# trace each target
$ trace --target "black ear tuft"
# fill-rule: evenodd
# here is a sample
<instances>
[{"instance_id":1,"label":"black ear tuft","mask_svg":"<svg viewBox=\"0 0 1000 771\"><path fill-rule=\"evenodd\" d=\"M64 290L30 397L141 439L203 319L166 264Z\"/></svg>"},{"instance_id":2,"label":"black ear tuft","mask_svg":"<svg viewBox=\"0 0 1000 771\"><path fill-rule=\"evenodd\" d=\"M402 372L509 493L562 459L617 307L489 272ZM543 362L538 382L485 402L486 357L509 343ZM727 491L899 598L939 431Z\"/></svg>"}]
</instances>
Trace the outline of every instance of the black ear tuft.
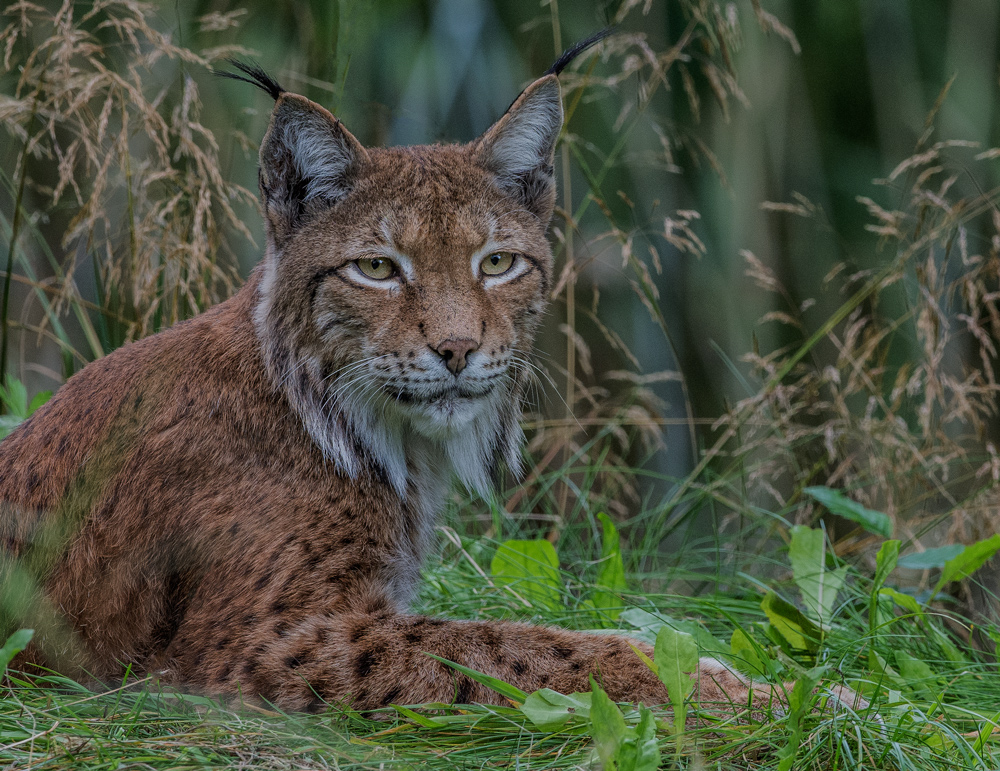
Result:
<instances>
[{"instance_id":1,"label":"black ear tuft","mask_svg":"<svg viewBox=\"0 0 1000 771\"><path fill-rule=\"evenodd\" d=\"M236 59L228 58L227 63L241 71L247 77L231 72L219 70L214 70L214 74L223 77L241 81L254 85L268 93L276 101L286 90L265 72L259 64L242 62Z\"/></svg>"},{"instance_id":2,"label":"black ear tuft","mask_svg":"<svg viewBox=\"0 0 1000 771\"><path fill-rule=\"evenodd\" d=\"M551 74L558 75L580 54L595 44L608 37L617 29L613 26L609 26L584 40L577 43L563 53L559 58L544 74L547 75Z\"/></svg>"}]
</instances>

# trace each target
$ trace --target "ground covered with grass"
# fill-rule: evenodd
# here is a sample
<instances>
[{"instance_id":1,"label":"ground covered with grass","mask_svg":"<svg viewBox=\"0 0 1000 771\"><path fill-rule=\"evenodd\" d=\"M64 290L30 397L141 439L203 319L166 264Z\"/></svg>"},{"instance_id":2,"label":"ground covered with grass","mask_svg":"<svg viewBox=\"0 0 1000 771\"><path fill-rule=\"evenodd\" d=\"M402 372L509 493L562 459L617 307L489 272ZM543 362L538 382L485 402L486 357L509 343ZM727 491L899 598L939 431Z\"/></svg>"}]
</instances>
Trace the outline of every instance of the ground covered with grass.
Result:
<instances>
[{"instance_id":1,"label":"ground covered with grass","mask_svg":"<svg viewBox=\"0 0 1000 771\"><path fill-rule=\"evenodd\" d=\"M796 684L787 695L789 704L766 713L725 720L687 696L683 716L664 709L611 704L601 689L567 698L543 691L528 696L508 687L509 707L465 705L398 705L394 711L367 716L333 704L322 715L289 714L253 705L228 704L164 689L151 679L136 678L108 691L91 690L56 675L28 680L11 671L0 701L0 766L13 769L213 768L462 769L678 768L747 769L986 769L1000 766L1000 748L990 735L1000 716L1000 678L994 657L961 641L968 632L981 643L995 632L964 627L959 617L909 591L899 577L936 559L933 553L899 561L896 540L881 548L876 576L867 576L827 558L822 531L796 527L786 552L773 558L787 569L767 587L740 570L712 585L677 559L662 573L674 587L701 581L702 591L692 595L632 593L650 579L626 570L614 533L605 519L604 546L595 560L569 563L564 572L548 540L464 540L449 530L439 557L428 570L420 610L456 618L514 618L583 629L619 630L656 644L655 663L669 689L669 668L685 669L685 655L714 655L759 678ZM870 709L834 708L824 684L846 683L873 701ZM987 546L927 571L941 581L973 569ZM689 555L705 558L707 550L687 549Z\"/></svg>"}]
</instances>

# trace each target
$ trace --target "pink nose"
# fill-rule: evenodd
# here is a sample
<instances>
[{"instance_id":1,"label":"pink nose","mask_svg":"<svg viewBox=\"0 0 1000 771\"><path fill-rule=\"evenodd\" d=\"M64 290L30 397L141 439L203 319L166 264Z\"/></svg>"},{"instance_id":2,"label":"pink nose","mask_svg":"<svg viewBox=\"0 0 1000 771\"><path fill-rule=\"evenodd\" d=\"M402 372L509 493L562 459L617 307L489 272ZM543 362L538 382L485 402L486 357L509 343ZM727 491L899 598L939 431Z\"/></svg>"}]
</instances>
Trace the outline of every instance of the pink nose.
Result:
<instances>
[{"instance_id":1,"label":"pink nose","mask_svg":"<svg viewBox=\"0 0 1000 771\"><path fill-rule=\"evenodd\" d=\"M471 339L447 339L435 346L430 346L444 361L447 367L453 374L457 375L466 367L468 354L475 351L479 348L479 343Z\"/></svg>"}]
</instances>

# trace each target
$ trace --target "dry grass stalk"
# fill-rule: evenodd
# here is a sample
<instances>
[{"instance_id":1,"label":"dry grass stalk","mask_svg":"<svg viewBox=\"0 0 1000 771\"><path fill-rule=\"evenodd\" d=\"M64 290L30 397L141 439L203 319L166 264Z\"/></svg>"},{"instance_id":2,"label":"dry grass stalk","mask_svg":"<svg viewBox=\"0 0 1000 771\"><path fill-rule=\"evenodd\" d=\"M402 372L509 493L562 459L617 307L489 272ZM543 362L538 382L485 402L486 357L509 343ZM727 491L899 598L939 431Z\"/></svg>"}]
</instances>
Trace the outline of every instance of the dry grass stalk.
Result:
<instances>
[{"instance_id":1,"label":"dry grass stalk","mask_svg":"<svg viewBox=\"0 0 1000 771\"><path fill-rule=\"evenodd\" d=\"M601 184L610 169L624 160L677 173L679 155L695 163L706 162L721 175L722 167L688 125L667 117L673 110L663 105L673 89L681 89L687 98L693 121L698 122L702 109L700 91L709 90L726 116L733 100L741 104L748 102L738 84L732 57L741 44L740 22L734 5L707 0L685 0L681 9L687 22L677 40L658 49L651 36L642 31L618 32L600 45L603 65L596 69L594 59L584 59L562 76L569 119L581 100L608 98L621 105L614 126L618 142L607 154L600 154L583 137L568 133L564 138L564 158L571 154L589 182L588 195L575 211L565 202L556 224L557 254L566 257L552 297L568 311L561 330L567 338L567 365L558 372L570 384L564 391L569 418L562 422L544 421L540 415L529 417L530 449L537 465L529 479L528 492L520 490L507 502L510 510L546 488L535 483L562 467L564 480L545 507L563 512L578 506L594 511L603 508L623 514L635 510L642 494L635 475L621 470L641 463L663 445L661 405L650 386L649 377L600 372L607 367L593 366L590 347L579 330L579 318L586 318L621 359L620 365L641 373L641 363L598 311L599 289L595 282L589 293L593 301L589 310L580 302L576 287L600 254L616 253L626 280L671 347L668 328L659 304L658 275L662 273L660 249L667 247L684 256L701 257L706 249L696 232L698 212L682 210L666 216L637 212L625 193L617 193L630 209L627 225L619 221L608 204ZM629 30L643 30L654 4L645 0L626 0L612 21ZM660 149L636 159L626 153L632 131L647 131L659 138ZM683 376L675 372L652 374L652 378L679 380L687 409L690 446L697 447L694 417ZM756 19L768 31L791 34L771 16L759 11ZM566 468L583 469L567 475Z\"/></svg>"},{"instance_id":2,"label":"dry grass stalk","mask_svg":"<svg viewBox=\"0 0 1000 771\"><path fill-rule=\"evenodd\" d=\"M236 260L228 244L234 233L250 240L250 234L234 207L239 202L254 204L253 194L223 178L215 136L199 121L199 89L187 69L207 69L211 58L226 51L195 52L174 43L149 23L153 7L128 0L104 0L83 7L68 0L54 10L28 2L13 3L3 11L7 24L0 35L4 74L18 76L11 96L0 96L0 128L23 149L12 178L25 178L34 210L52 212L49 225L59 227L52 250L60 255L55 310L64 314L69 304L81 301L74 277L85 261L94 260L106 309L125 323L124 336L135 339L194 314L229 295L236 283Z\"/></svg>"},{"instance_id":3,"label":"dry grass stalk","mask_svg":"<svg viewBox=\"0 0 1000 771\"><path fill-rule=\"evenodd\" d=\"M849 276L841 265L827 279L853 295L842 307L846 316L816 342L745 357L767 384L759 393L741 402L718 424L741 439L729 457L748 471L762 506L786 510L801 502L794 515L798 521L812 521L818 512L800 497L803 486L821 484L844 489L864 505L887 512L895 522L895 537L917 541L933 533L934 543L978 540L1000 528L1000 464L997 460L998 346L1000 336L1000 191L981 192L975 185L959 185L960 173L971 173L989 154L957 159L955 153L965 153L968 143L942 142L921 150L899 165L886 182L905 203L899 210L887 210L868 198L859 198L873 219L870 229L892 253L891 263L879 273L864 271ZM812 329L777 278L749 252L747 274L760 288L783 297L784 310L765 316L803 334ZM842 528L840 548L846 551L864 534ZM791 213L814 217L816 210L799 202Z\"/></svg>"}]
</instances>

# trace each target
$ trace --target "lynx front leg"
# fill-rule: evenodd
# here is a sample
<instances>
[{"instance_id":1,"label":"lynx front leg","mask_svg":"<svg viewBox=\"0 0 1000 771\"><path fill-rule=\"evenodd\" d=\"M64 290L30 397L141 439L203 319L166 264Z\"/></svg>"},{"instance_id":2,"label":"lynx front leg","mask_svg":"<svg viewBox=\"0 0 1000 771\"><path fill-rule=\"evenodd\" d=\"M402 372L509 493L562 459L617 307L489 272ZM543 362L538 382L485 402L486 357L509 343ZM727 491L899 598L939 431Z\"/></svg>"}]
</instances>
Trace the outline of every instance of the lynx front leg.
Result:
<instances>
[{"instance_id":1,"label":"lynx front leg","mask_svg":"<svg viewBox=\"0 0 1000 771\"><path fill-rule=\"evenodd\" d=\"M255 694L288 709L319 709L325 703L347 702L359 709L378 709L393 703L408 704L438 702L506 704L506 700L499 694L427 656L428 652L503 680L527 692L546 687L565 693L589 690L591 674L614 700L661 704L669 700L665 688L622 637L589 634L517 623L449 621L419 616L352 614L310 617L267 644L235 651L244 660L224 664L221 671L204 670L198 673L210 689ZM694 696L706 709L729 714L765 710L781 693L765 685L749 688L747 682L712 659L703 659ZM651 656L648 646L637 645Z\"/></svg>"}]
</instances>

